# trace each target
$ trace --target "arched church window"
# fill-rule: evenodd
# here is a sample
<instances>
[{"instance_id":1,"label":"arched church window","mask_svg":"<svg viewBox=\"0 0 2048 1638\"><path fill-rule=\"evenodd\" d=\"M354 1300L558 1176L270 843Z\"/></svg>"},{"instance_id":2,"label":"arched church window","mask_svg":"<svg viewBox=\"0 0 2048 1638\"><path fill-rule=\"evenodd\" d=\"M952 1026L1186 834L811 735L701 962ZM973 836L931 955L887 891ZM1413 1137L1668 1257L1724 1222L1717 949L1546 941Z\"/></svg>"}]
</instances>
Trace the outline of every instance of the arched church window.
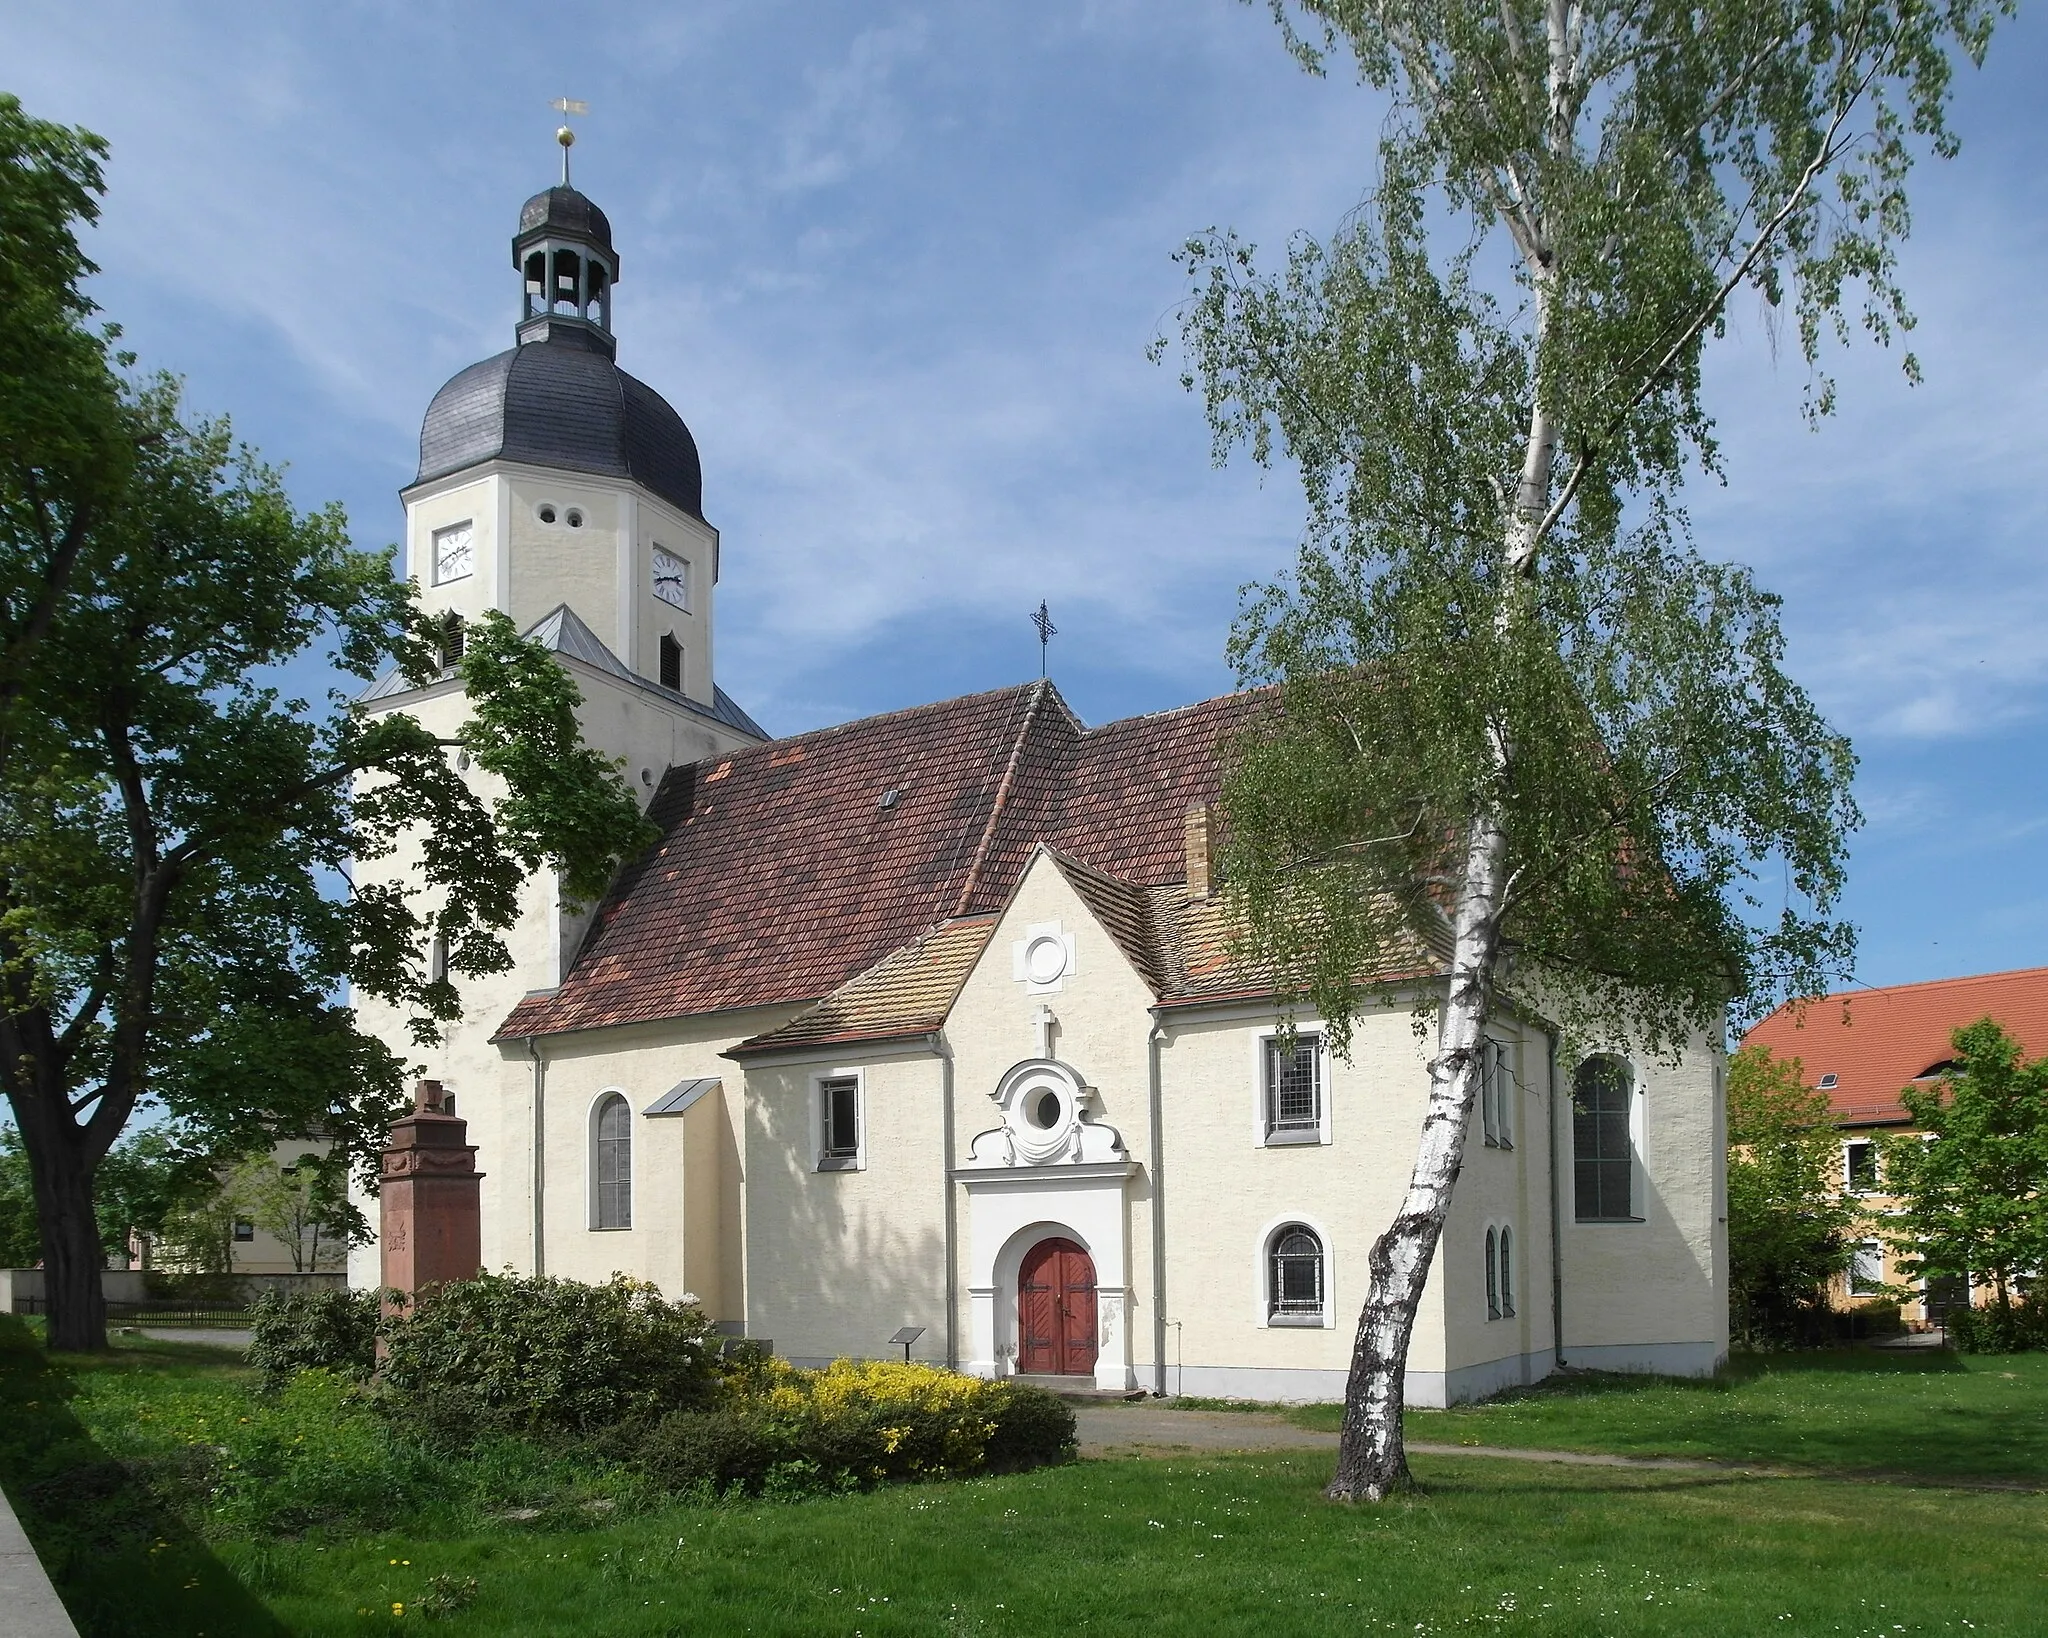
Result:
<instances>
[{"instance_id":1,"label":"arched church window","mask_svg":"<svg viewBox=\"0 0 2048 1638\"><path fill-rule=\"evenodd\" d=\"M683 651L681 644L671 635L664 633L660 639L659 650L659 682L662 687L677 692L682 691Z\"/></svg>"},{"instance_id":2,"label":"arched church window","mask_svg":"<svg viewBox=\"0 0 2048 1638\"><path fill-rule=\"evenodd\" d=\"M1292 1223L1277 1229L1269 1241L1268 1300L1268 1319L1274 1323L1322 1324L1325 1305L1324 1247L1316 1233L1304 1224Z\"/></svg>"},{"instance_id":3,"label":"arched church window","mask_svg":"<svg viewBox=\"0 0 2048 1638\"><path fill-rule=\"evenodd\" d=\"M1497 1253L1497 1238L1495 1230L1490 1227L1485 1231L1484 1246L1487 1316L1489 1320L1501 1318L1500 1295L1496 1257Z\"/></svg>"},{"instance_id":4,"label":"arched church window","mask_svg":"<svg viewBox=\"0 0 2048 1638\"><path fill-rule=\"evenodd\" d=\"M1578 1221L1629 1221L1637 1218L1634 1196L1634 1148L1631 1128L1635 1072L1626 1060L1608 1053L1586 1058L1573 1077L1573 1116L1575 1215Z\"/></svg>"},{"instance_id":5,"label":"arched church window","mask_svg":"<svg viewBox=\"0 0 2048 1638\"><path fill-rule=\"evenodd\" d=\"M451 611L442 620L440 631L441 662L444 669L456 666L463 660L466 647L466 629L460 614Z\"/></svg>"},{"instance_id":6,"label":"arched church window","mask_svg":"<svg viewBox=\"0 0 2048 1638\"><path fill-rule=\"evenodd\" d=\"M623 1229L631 1227L631 1110L624 1096L611 1092L600 1099L593 1116L593 1199L592 1226L597 1229Z\"/></svg>"},{"instance_id":7,"label":"arched church window","mask_svg":"<svg viewBox=\"0 0 2048 1638\"><path fill-rule=\"evenodd\" d=\"M1503 1226L1499 1232L1498 1256L1499 1292L1500 1311L1503 1317L1513 1317L1515 1313L1513 1290L1513 1240L1511 1228Z\"/></svg>"}]
</instances>

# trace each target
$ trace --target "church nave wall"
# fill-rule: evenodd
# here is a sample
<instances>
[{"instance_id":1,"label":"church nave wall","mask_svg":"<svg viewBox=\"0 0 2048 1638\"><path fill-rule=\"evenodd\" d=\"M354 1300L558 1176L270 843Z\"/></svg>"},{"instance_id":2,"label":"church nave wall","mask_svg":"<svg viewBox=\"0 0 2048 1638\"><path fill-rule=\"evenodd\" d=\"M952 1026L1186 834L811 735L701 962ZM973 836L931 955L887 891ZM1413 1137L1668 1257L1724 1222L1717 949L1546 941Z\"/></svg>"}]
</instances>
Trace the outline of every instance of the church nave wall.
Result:
<instances>
[{"instance_id":1,"label":"church nave wall","mask_svg":"<svg viewBox=\"0 0 2048 1638\"><path fill-rule=\"evenodd\" d=\"M942 1060L922 1041L908 1047L845 1048L845 1056L778 1063L749 1062L745 1122L749 1334L772 1339L777 1352L805 1364L845 1357L902 1357L887 1339L906 1324L926 1327L912 1358L946 1361L946 1189ZM850 1135L842 1124L850 1083L856 1124Z\"/></svg>"}]
</instances>

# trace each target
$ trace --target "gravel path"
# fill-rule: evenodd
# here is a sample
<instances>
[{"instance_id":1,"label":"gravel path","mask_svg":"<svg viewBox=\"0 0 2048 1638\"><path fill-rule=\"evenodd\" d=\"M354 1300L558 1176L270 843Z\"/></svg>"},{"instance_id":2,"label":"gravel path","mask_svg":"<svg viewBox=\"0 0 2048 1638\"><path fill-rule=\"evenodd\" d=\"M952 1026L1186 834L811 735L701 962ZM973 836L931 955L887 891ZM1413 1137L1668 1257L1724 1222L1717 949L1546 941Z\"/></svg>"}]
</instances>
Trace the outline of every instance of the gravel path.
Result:
<instances>
[{"instance_id":1,"label":"gravel path","mask_svg":"<svg viewBox=\"0 0 2048 1638\"><path fill-rule=\"evenodd\" d=\"M151 1340L206 1345L239 1351L246 1350L253 1341L253 1330L201 1327L128 1327Z\"/></svg>"},{"instance_id":2,"label":"gravel path","mask_svg":"<svg viewBox=\"0 0 2048 1638\"><path fill-rule=\"evenodd\" d=\"M1336 1433L1301 1428L1280 1418L1249 1412L1211 1412L1135 1406L1077 1408L1080 1451L1083 1456L1130 1454L1161 1456L1194 1452L1241 1452L1296 1448L1334 1449L1338 1441ZM1602 1467L1659 1470L1708 1471L1759 1476L1792 1476L1784 1470L1700 1459L1630 1457L1610 1454L1446 1444L1409 1440L1406 1448L1415 1454L1478 1457Z\"/></svg>"},{"instance_id":3,"label":"gravel path","mask_svg":"<svg viewBox=\"0 0 2048 1638\"><path fill-rule=\"evenodd\" d=\"M1254 1452L1284 1449L1335 1449L1336 1433L1305 1429L1276 1417L1253 1412L1213 1412L1133 1405L1076 1408L1080 1453L1084 1457L1129 1456L1165 1457L1198 1453ZM1619 1469L1707 1472L1742 1478L1817 1479L1905 1486L2038 1494L2043 1485L2016 1480L1900 1473L1802 1470L1764 1464L1702 1459L1641 1457L1543 1449L1524 1449L1408 1440L1406 1450L1419 1455L1469 1457Z\"/></svg>"},{"instance_id":4,"label":"gravel path","mask_svg":"<svg viewBox=\"0 0 2048 1638\"><path fill-rule=\"evenodd\" d=\"M1302 1428L1276 1417L1249 1412L1210 1412L1134 1406L1077 1409L1081 1454L1131 1453L1160 1455L1193 1451L1257 1451L1292 1448L1335 1449L1337 1434ZM1406 1449L1417 1454L1485 1457L1603 1467L1730 1472L1770 1472L1777 1471L1701 1459L1642 1458L1605 1454L1409 1441Z\"/></svg>"}]
</instances>

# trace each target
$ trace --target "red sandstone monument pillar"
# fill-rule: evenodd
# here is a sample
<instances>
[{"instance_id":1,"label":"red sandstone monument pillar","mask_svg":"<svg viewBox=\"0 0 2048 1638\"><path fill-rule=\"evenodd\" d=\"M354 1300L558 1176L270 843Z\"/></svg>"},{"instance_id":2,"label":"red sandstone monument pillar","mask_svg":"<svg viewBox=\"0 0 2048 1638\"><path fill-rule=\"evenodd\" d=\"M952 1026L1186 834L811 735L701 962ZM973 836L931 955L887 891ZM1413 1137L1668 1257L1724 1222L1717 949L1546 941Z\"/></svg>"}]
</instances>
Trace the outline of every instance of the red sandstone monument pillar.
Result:
<instances>
[{"instance_id":1,"label":"red sandstone monument pillar","mask_svg":"<svg viewBox=\"0 0 2048 1638\"><path fill-rule=\"evenodd\" d=\"M476 1277L481 1268L480 1173L475 1170L476 1147L466 1143L466 1123L451 1112L439 1081L418 1082L414 1112L392 1127L380 1167L380 1243L383 1285L411 1297L422 1286Z\"/></svg>"}]
</instances>

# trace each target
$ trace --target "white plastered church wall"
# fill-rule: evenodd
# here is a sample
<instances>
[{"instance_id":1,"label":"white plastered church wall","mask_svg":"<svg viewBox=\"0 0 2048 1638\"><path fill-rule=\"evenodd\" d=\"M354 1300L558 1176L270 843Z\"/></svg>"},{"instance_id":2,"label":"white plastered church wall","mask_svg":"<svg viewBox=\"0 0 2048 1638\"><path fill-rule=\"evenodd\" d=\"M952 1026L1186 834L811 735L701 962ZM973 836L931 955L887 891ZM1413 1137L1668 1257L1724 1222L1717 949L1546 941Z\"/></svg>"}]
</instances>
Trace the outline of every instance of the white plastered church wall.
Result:
<instances>
[{"instance_id":1,"label":"white plastered church wall","mask_svg":"<svg viewBox=\"0 0 2048 1638\"><path fill-rule=\"evenodd\" d=\"M1324 1089L1330 1142L1267 1147L1258 1142L1252 1117L1262 1090L1256 1043L1280 1023L1271 1007L1240 1007L1202 1016L1174 1015L1162 1052L1169 1392L1278 1400L1340 1398L1367 1276L1365 1255L1397 1205L1422 1110L1426 1054L1405 1008L1373 1009L1359 1019L1348 1064L1326 1052ZM1327 1327L1275 1326L1266 1323L1266 1240L1270 1229L1292 1220L1311 1224L1325 1240ZM1411 1353L1411 1382L1442 1367L1441 1310L1432 1292L1426 1293Z\"/></svg>"},{"instance_id":2,"label":"white plastered church wall","mask_svg":"<svg viewBox=\"0 0 2048 1638\"><path fill-rule=\"evenodd\" d=\"M1474 1105L1462 1168L1432 1276L1432 1297L1438 1306L1444 1347L1436 1379L1421 1381L1426 1397L1410 1399L1419 1405L1460 1403L1541 1379L1554 1369L1551 1236L1553 1204L1550 1179L1548 1035L1540 1028L1518 1021L1510 1009L1498 1005L1488 1035L1502 1045L1507 1113L1505 1142L1488 1145L1484 1112ZM1502 1313L1489 1312L1487 1231L1506 1228L1512 1236L1507 1286L1495 1290ZM1568 1170L1569 1150L1559 1160Z\"/></svg>"},{"instance_id":3,"label":"white plastered church wall","mask_svg":"<svg viewBox=\"0 0 2048 1638\"><path fill-rule=\"evenodd\" d=\"M603 638L615 635L622 592L632 621L651 598L644 576L622 587L618 577L622 523L630 516L680 531L681 517L637 486L495 463L407 491L406 555L399 567L416 581L428 614L455 613L472 622L490 608L505 610L523 630L565 602ZM359 1018L406 1062L453 1093L478 1153L484 1267L532 1270L534 1152L531 1077L522 1044L517 1064L490 1037L527 991L558 985L574 958L594 906L564 907L555 873L542 869L521 885L519 919L502 935L514 962L508 972L458 980L463 1015L434 1047L413 1045L402 1014L368 997L355 998ZM621 774L644 808L670 766L692 763L752 743L727 727L572 659L562 658L582 696L577 720L585 742L621 765ZM468 713L459 681L450 678L374 707L412 714L437 735L451 739ZM436 584L432 558L435 532L464 522L473 529L473 570L463 578ZM365 884L417 879L421 844L411 837L390 858L362 863L357 878ZM350 1283L369 1288L381 1279L380 1254L374 1239L349 1257ZM535 509L544 498L581 509L586 522L577 530L540 525ZM502 795L502 783L472 767L465 777L486 800ZM709 639L702 642L702 693L711 696ZM701 618L708 628L711 592L706 578ZM359 1195L358 1203L375 1224L375 1202ZM734 1193L730 1236L737 1240L738 1194ZM726 1035L722 1044L736 1042L760 1024ZM736 1251L733 1304L739 1301Z\"/></svg>"},{"instance_id":4,"label":"white plastered church wall","mask_svg":"<svg viewBox=\"0 0 2048 1638\"><path fill-rule=\"evenodd\" d=\"M942 1061L927 1041L825 1047L786 1060L747 1060L745 1109L748 1331L799 1363L902 1356L888 1341L903 1326L923 1326L911 1357L945 1363L946 1215ZM820 1170L819 1079L846 1073L859 1077L860 1164L848 1169Z\"/></svg>"},{"instance_id":5,"label":"white plastered church wall","mask_svg":"<svg viewBox=\"0 0 2048 1638\"><path fill-rule=\"evenodd\" d=\"M542 1055L541 1099L546 1136L541 1202L543 1268L551 1275L598 1283L618 1272L649 1281L670 1297L694 1294L710 1317L737 1329L748 1315L741 1214L749 1183L741 1138L744 1094L739 1070L722 1054L741 1039L783 1023L798 1009L785 1005L542 1037L535 1042ZM614 1089L627 1099L633 1143L631 1225L621 1229L597 1228L592 1208L591 1112L600 1098ZM534 1092L532 1063L523 1041L499 1042L505 1110L522 1113L531 1131ZM720 1080L720 1091L700 1098L685 1114L649 1116L645 1111L672 1087L699 1078ZM511 1260L520 1269L532 1268L531 1187L518 1195L526 1208L525 1255Z\"/></svg>"},{"instance_id":6,"label":"white plastered church wall","mask_svg":"<svg viewBox=\"0 0 2048 1638\"><path fill-rule=\"evenodd\" d=\"M1095 1263L1098 1288L1096 1385L1110 1390L1150 1384L1152 1359L1151 1211L1148 1043L1152 994L1047 852L1033 860L954 1004L945 1032L955 1056L955 1176L962 1185L959 1220L961 1368L982 1375L1007 1374L1015 1367L1018 1265L1032 1244L1055 1235L1074 1239ZM1013 1065L1043 1057L1070 1066L1093 1093L1088 1121L1120 1137L1125 1161L1103 1159L1101 1137L1084 1148L1082 1160L978 1168L973 1139L1003 1124L992 1095ZM1073 964L1052 989L1017 976L1015 949L1032 930L1055 927L1073 937ZM1052 1015L1049 1027L1036 1022L1041 1006Z\"/></svg>"},{"instance_id":7,"label":"white plastered church wall","mask_svg":"<svg viewBox=\"0 0 2048 1638\"><path fill-rule=\"evenodd\" d=\"M1697 1035L1675 1065L1609 1042L1634 1067L1635 1222L1577 1222L1573 1188L1572 1077L1577 1060L1560 1064L1556 1111L1561 1178L1562 1352L1571 1367L1693 1375L1710 1374L1728 1354L1725 1164L1726 1138L1722 1051L1714 1037Z\"/></svg>"}]
</instances>

